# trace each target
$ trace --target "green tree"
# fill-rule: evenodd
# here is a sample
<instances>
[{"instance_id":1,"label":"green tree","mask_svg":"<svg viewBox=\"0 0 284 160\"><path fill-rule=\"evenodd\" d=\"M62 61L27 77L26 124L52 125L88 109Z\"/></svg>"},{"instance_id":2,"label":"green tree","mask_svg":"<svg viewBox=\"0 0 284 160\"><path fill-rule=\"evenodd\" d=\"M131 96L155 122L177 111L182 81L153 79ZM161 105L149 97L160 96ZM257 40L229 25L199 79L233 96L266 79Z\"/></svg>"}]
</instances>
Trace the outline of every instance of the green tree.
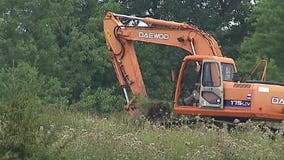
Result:
<instances>
[{"instance_id":1,"label":"green tree","mask_svg":"<svg viewBox=\"0 0 284 160\"><path fill-rule=\"evenodd\" d=\"M24 158L30 157L36 154L40 147L45 147L37 141L36 134L40 125L38 120L41 118L38 115L43 108L50 108L47 106L56 104L57 107L61 106L65 107L67 102L66 95L66 88L60 88L60 83L54 78L52 79L38 73L38 70L25 63L19 63L17 66L10 68L0 70L0 85L1 89L0 93L1 97L0 102L0 159Z\"/></svg>"},{"instance_id":2,"label":"green tree","mask_svg":"<svg viewBox=\"0 0 284 160\"><path fill-rule=\"evenodd\" d=\"M255 63L257 59L267 59L273 64L268 70L268 78L271 80L276 80L283 81L284 73L279 69L284 67L283 58L284 60L284 46L283 48L284 38L283 34L284 28L284 5L283 1L279 0L272 0L274 1L266 0L261 0L256 6L252 13L252 16L248 19L252 25L251 31L249 36L245 38L245 39L241 47L243 56L248 61Z\"/></svg>"},{"instance_id":3,"label":"green tree","mask_svg":"<svg viewBox=\"0 0 284 160\"><path fill-rule=\"evenodd\" d=\"M114 84L115 77L113 73L112 66L109 60L109 55L107 51L103 36L102 21L105 14L108 10L120 11L120 4L113 1L102 2L100 1L78 0L69 1L65 0L61 1L47 0L28 0L18 1L2 0L0 8L1 18L0 25L0 57L1 67L12 67L21 62L25 62L37 68L40 73L47 76L56 77L61 83L64 88L69 88L70 94L69 98L70 102L75 102L80 99L80 95L88 86L94 90L100 86L108 88Z\"/></svg>"},{"instance_id":4,"label":"green tree","mask_svg":"<svg viewBox=\"0 0 284 160\"><path fill-rule=\"evenodd\" d=\"M178 71L184 56L188 54L181 49L176 48L167 46L163 46L152 44L143 43L143 45L139 43L135 43L136 45L136 50L142 72L142 75L145 82L145 86L149 97L158 99L169 100L172 98L175 84L171 80L171 70Z\"/></svg>"},{"instance_id":5,"label":"green tree","mask_svg":"<svg viewBox=\"0 0 284 160\"><path fill-rule=\"evenodd\" d=\"M160 19L190 23L196 25L200 28L212 34L219 43L220 47L221 46L225 56L234 58L239 57L240 51L240 45L244 38L247 34L247 30L248 24L246 18L249 16L254 5L247 0L187 0L183 1L175 0L155 0L150 2L141 0L135 1L123 0L121 3L128 7L127 13L134 14L141 16L145 16L145 15Z\"/></svg>"}]
</instances>

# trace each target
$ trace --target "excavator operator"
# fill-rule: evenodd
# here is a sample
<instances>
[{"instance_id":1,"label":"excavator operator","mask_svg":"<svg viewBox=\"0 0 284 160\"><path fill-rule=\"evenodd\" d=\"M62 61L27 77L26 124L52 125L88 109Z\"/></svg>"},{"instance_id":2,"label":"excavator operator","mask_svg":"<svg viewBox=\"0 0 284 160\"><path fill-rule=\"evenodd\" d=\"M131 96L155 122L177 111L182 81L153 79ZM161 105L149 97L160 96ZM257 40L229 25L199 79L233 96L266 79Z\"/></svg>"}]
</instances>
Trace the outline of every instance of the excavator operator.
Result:
<instances>
[{"instance_id":1,"label":"excavator operator","mask_svg":"<svg viewBox=\"0 0 284 160\"><path fill-rule=\"evenodd\" d=\"M189 95L188 97L184 99L184 103L187 105L198 105L199 97L201 83L200 85L201 68L201 65L198 64L195 69L196 76L196 80L193 91L187 90L187 94Z\"/></svg>"}]
</instances>

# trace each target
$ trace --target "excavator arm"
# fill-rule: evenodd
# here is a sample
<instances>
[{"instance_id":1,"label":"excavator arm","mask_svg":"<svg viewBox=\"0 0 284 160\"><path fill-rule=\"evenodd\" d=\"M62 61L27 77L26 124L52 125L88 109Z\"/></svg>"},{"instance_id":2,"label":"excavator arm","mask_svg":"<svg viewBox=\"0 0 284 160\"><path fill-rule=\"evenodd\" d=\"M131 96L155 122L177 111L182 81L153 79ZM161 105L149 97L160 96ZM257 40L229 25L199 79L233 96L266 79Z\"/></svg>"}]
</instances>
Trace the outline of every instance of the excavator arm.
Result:
<instances>
[{"instance_id":1,"label":"excavator arm","mask_svg":"<svg viewBox=\"0 0 284 160\"><path fill-rule=\"evenodd\" d=\"M126 91L126 86L128 85L134 95L143 96L147 96L144 83L135 51L133 41L138 41L156 44L159 44L181 48L188 52L189 55L205 55L223 57L222 53L215 39L208 33L199 29L195 26L190 24L167 21L150 18L143 18L118 14L110 12L108 12L104 19L103 25L106 42L111 55L111 59L120 85L123 89L127 103L131 103ZM122 24L124 20L143 22L145 25L128 25ZM129 105L127 105L126 109L129 110Z\"/></svg>"}]
</instances>

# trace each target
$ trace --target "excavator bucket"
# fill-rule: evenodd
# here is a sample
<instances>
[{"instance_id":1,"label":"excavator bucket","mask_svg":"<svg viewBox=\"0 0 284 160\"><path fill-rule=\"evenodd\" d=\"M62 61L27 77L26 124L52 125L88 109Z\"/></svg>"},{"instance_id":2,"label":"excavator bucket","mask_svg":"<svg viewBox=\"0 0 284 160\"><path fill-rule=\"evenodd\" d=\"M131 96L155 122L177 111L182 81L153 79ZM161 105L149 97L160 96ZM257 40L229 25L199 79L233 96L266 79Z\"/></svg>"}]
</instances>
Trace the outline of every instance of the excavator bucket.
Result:
<instances>
[{"instance_id":1,"label":"excavator bucket","mask_svg":"<svg viewBox=\"0 0 284 160\"><path fill-rule=\"evenodd\" d=\"M132 115L134 120L144 119L155 123L160 122L167 119L170 115L172 112L172 106L171 102L169 102L158 100L150 99L146 97L139 97L137 101L137 103L135 103L135 105L138 109L136 110L135 114Z\"/></svg>"}]
</instances>

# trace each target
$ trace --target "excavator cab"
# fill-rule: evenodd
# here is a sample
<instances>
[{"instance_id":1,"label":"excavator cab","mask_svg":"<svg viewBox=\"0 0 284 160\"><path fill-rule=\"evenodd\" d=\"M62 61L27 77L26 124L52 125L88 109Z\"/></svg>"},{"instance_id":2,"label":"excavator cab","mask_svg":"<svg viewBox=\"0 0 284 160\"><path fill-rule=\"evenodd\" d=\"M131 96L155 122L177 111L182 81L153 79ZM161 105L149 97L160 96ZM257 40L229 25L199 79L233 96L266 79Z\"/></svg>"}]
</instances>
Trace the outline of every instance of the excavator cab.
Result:
<instances>
[{"instance_id":1,"label":"excavator cab","mask_svg":"<svg viewBox=\"0 0 284 160\"><path fill-rule=\"evenodd\" d=\"M174 110L176 114L205 116L224 119L239 118L246 119L253 118L257 118L279 120L284 120L284 100L283 96L282 83L274 83L274 84L267 82L267 84L263 83L241 83L235 76L237 72L234 61L230 58L213 56L199 55L192 55L184 57L178 78L177 83L174 102ZM200 88L190 92L194 96L184 97L184 90L188 88L194 88L192 87L186 87L187 84L198 86ZM194 82L193 77L194 70L199 64L201 69L199 75L200 79ZM191 75L187 73L191 71Z\"/></svg>"},{"instance_id":2,"label":"excavator cab","mask_svg":"<svg viewBox=\"0 0 284 160\"><path fill-rule=\"evenodd\" d=\"M195 55L191 56L186 56L182 64L177 82L177 86L174 103L174 107L181 111L184 114L186 114L189 108L196 108L206 110L216 109L221 110L224 108L224 83L233 83L234 75L236 72L236 68L234 63L232 59L223 57L208 56L200 55ZM197 71L196 68L200 68L198 73L194 73ZM188 97L184 94L187 93Z\"/></svg>"}]
</instances>

